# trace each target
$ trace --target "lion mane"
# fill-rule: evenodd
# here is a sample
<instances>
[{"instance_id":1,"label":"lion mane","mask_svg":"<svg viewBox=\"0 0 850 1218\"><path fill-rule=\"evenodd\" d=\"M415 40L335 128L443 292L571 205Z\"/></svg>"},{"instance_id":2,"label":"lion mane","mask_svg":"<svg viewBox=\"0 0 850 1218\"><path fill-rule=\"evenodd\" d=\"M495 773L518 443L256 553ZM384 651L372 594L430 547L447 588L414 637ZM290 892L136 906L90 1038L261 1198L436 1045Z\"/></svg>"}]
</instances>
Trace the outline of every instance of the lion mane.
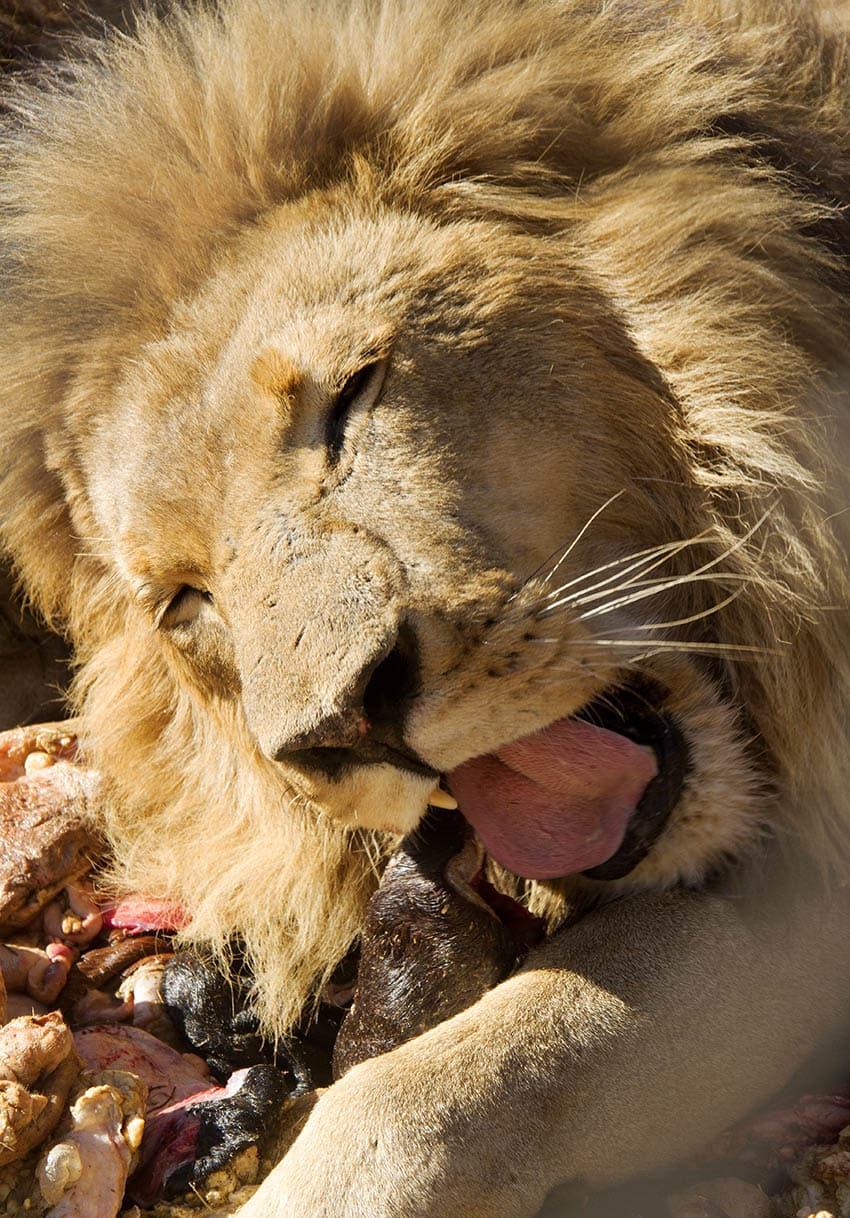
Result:
<instances>
[{"instance_id":1,"label":"lion mane","mask_svg":"<svg viewBox=\"0 0 850 1218\"><path fill-rule=\"evenodd\" d=\"M717 613L717 636L729 642L727 674L769 778L763 818L791 852L812 858L825 873L846 874L850 828L847 428L850 117L848 50L840 31L804 0L561 1L226 0L139 19L134 33L92 43L34 84L15 84L2 140L2 256L0 529L26 597L73 644L79 668L73 698L87 725L87 748L111 784L106 824L116 851L116 883L177 899L192 915L187 936L223 952L238 932L256 970L258 1003L270 1027L288 1028L352 943L393 838L343 826L296 798L252 741L238 708L197 687L166 659L91 517L85 427L68 425L91 398L113 392L116 369L167 332L175 309L201 288L241 233L278 205L342 183L439 226L459 217L490 220L538 240L541 259L553 241L570 242L587 273L614 305L633 346L678 403L678 442L712 510L708 528L743 576L741 592ZM529 884L528 902L557 922L565 901L557 884ZM674 521L687 512L679 488L660 479L654 493ZM685 860L656 884L699 880L702 866Z\"/></svg>"}]
</instances>

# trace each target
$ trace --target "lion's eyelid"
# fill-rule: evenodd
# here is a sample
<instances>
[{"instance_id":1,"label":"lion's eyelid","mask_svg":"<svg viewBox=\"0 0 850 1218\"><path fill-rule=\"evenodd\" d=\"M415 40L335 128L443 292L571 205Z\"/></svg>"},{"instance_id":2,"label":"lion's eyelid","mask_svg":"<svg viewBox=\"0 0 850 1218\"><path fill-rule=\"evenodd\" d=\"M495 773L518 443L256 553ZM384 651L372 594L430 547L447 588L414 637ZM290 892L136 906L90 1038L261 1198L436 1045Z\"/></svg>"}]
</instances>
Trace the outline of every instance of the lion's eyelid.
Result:
<instances>
[{"instance_id":1,"label":"lion's eyelid","mask_svg":"<svg viewBox=\"0 0 850 1218\"><path fill-rule=\"evenodd\" d=\"M171 628L176 626L193 622L196 618L204 603L212 603L212 598L210 592L184 584L165 605L158 615L155 623L157 628Z\"/></svg>"},{"instance_id":2,"label":"lion's eyelid","mask_svg":"<svg viewBox=\"0 0 850 1218\"><path fill-rule=\"evenodd\" d=\"M345 380L333 399L326 425L326 448L332 462L337 460L344 444L346 426L352 409L357 405L367 408L375 404L381 395L385 383L388 361L387 357L379 357L364 364Z\"/></svg>"}]
</instances>

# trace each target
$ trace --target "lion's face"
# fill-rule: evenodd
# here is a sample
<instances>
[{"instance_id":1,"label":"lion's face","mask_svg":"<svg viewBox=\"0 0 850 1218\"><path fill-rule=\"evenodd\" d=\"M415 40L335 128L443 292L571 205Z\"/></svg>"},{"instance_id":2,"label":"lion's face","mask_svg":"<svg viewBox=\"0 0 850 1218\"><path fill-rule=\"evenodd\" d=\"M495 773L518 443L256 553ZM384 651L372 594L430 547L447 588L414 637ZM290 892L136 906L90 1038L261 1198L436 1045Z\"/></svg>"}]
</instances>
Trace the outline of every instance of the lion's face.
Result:
<instances>
[{"instance_id":1,"label":"lion's face","mask_svg":"<svg viewBox=\"0 0 850 1218\"><path fill-rule=\"evenodd\" d=\"M523 875L546 877L596 867L631 842L627 872L662 834L645 868L669 877L701 867L700 823L707 815L706 851L721 852L739 832L748 774L734 724L696 660L662 644L707 635L661 624L699 615L719 597L678 576L710 563L713 555L689 541L700 532L699 497L689 479L675 404L652 369L635 353L613 312L566 252L476 221L441 226L375 205L367 209L340 193L280 211L242 244L197 301L181 306L170 335L141 352L100 417L88 456L92 527L109 541L117 566L172 664L200 698L240 702L257 748L299 791L346 822L405 833L418 822L442 773L500 862ZM630 840L642 816L656 823L642 848ZM596 726L570 718L592 704ZM499 751L523 737L519 754ZM729 813L729 835L717 829Z\"/></svg>"}]
</instances>

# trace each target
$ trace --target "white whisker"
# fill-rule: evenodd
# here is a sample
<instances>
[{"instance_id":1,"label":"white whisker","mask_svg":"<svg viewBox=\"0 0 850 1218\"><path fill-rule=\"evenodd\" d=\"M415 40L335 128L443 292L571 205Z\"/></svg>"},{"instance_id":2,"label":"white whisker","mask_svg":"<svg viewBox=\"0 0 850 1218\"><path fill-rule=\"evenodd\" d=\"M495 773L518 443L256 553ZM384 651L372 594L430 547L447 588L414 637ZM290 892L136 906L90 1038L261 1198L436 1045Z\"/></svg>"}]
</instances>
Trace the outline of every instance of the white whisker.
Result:
<instances>
[{"instance_id":1,"label":"white whisker","mask_svg":"<svg viewBox=\"0 0 850 1218\"><path fill-rule=\"evenodd\" d=\"M737 572L722 572L710 574L702 574L695 572L665 579L647 580L632 579L622 586L636 589L644 589L649 596L651 590L660 592L681 584L708 582L719 585L725 582L748 584L753 581L750 576ZM547 607L539 612L538 617L543 617L563 606L578 607L611 595L611 590L586 596L576 596L568 598ZM608 602L612 607L624 603L630 603L630 599L642 599L641 595L630 596L620 601ZM580 616L584 618L606 610L607 606L603 606L598 610ZM617 588L615 595L620 592Z\"/></svg>"},{"instance_id":2,"label":"white whisker","mask_svg":"<svg viewBox=\"0 0 850 1218\"><path fill-rule=\"evenodd\" d=\"M739 550L753 535L769 515L766 511L751 529L723 552L687 575L672 580L662 581L658 587L651 591L646 591L618 599L585 614L581 615L583 619L603 614L623 606L656 594L668 587L673 587L689 582L696 582L697 577L714 568L721 562Z\"/></svg>"},{"instance_id":3,"label":"white whisker","mask_svg":"<svg viewBox=\"0 0 850 1218\"><path fill-rule=\"evenodd\" d=\"M556 595L602 571L634 559L640 559L645 555L651 562L651 558L662 554L655 566L684 549L700 542L708 536L710 530L705 530L692 538L670 543L628 556L626 559L615 560L568 582L547 595L547 598ZM766 510L751 528L723 552L684 577L685 581L692 579L713 568L738 550L749 541L769 516L770 511ZM580 589L578 595L583 596L589 595L599 588L617 578L617 571L613 575L588 588ZM645 569L639 570L633 580L628 580L621 583L618 588L627 587L653 569L652 565L643 564ZM548 605L540 611L541 615L552 609L560 607L573 598L563 598L554 604ZM632 567L618 574L627 575ZM641 567L641 563L637 561L636 566Z\"/></svg>"},{"instance_id":4,"label":"white whisker","mask_svg":"<svg viewBox=\"0 0 850 1218\"><path fill-rule=\"evenodd\" d=\"M722 610L739 597L743 589L738 588L720 602L700 612L690 616L666 622L638 625L633 629L646 631L653 630L671 628L690 624L708 617Z\"/></svg>"},{"instance_id":5,"label":"white whisker","mask_svg":"<svg viewBox=\"0 0 850 1218\"><path fill-rule=\"evenodd\" d=\"M751 645L719 642L697 642L674 640L660 640L652 642L653 653L664 650L697 653L737 653L775 655L781 654L781 649ZM646 647L647 639L596 638L591 640L569 640L563 645L606 648L623 648Z\"/></svg>"},{"instance_id":6,"label":"white whisker","mask_svg":"<svg viewBox=\"0 0 850 1218\"><path fill-rule=\"evenodd\" d=\"M700 543L709 537L711 531L707 529L689 539L666 543L629 554L618 559L612 560L581 575L574 578L548 593L544 599L558 596L569 588L582 583L604 571L630 563L633 563L623 571L616 571L611 575L588 588L582 589L580 593L591 592L605 585L639 567L646 568L638 573L641 575L687 548ZM652 559L657 559L656 563L652 565Z\"/></svg>"},{"instance_id":7,"label":"white whisker","mask_svg":"<svg viewBox=\"0 0 850 1218\"><path fill-rule=\"evenodd\" d=\"M594 512L577 534L546 577L543 583L548 583L553 577L557 571L583 537L594 522L608 507L625 493L625 487L613 495Z\"/></svg>"}]
</instances>

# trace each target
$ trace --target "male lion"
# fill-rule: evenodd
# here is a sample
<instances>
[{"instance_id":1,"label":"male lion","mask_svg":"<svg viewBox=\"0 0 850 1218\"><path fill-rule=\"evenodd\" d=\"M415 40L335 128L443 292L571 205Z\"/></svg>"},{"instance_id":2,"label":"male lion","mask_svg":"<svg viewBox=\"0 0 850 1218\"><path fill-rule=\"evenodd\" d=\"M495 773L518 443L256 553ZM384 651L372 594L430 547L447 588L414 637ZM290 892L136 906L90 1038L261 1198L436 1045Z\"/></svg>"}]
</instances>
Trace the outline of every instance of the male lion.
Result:
<instances>
[{"instance_id":1,"label":"male lion","mask_svg":"<svg viewBox=\"0 0 850 1218\"><path fill-rule=\"evenodd\" d=\"M499 883L547 918L552 934L519 971L463 1014L350 1072L322 1098L294 1147L244 1212L265 1218L522 1218L560 1181L610 1182L675 1161L774 1092L850 1015L848 658L848 285L850 154L847 45L804 0L228 0L141 24L40 85L16 85L3 143L2 536L29 597L74 643L90 753L112 783L107 820L124 881L182 902L193 916L190 934L219 947L242 935L268 1024L286 1029L349 947L387 851L419 821L441 774L490 853Z\"/></svg>"}]
</instances>

